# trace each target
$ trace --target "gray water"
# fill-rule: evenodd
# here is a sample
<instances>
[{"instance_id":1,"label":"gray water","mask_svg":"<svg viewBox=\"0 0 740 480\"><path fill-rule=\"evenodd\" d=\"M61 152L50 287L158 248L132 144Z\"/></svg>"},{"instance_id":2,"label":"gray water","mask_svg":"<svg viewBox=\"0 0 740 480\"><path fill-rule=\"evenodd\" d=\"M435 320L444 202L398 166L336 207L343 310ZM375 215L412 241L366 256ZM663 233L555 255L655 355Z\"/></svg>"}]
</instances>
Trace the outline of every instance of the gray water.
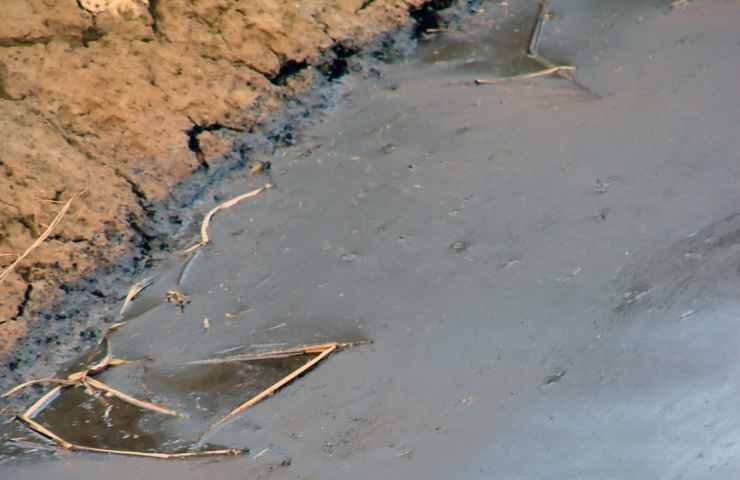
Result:
<instances>
[{"instance_id":1,"label":"gray water","mask_svg":"<svg viewBox=\"0 0 740 480\"><path fill-rule=\"evenodd\" d=\"M740 7L736 2L697 0L684 9L669 10L665 2L555 1L541 41L541 53L557 63L576 65L576 83L556 76L476 88L471 80L532 72L541 67L524 55L537 7L535 2L488 2L456 30L427 36L413 62L388 66L379 79L349 80L339 108L274 156L271 175L241 176L217 188L225 199L272 181L278 186L216 216L210 227L211 242L190 261L177 257L154 273L156 280L123 314L128 324L109 338L116 356L141 361L109 370L99 378L118 388L190 412L189 419L163 419L119 406L111 411L118 421L108 430L95 423L104 405L78 391L63 400L84 410L50 408L46 422L112 446L123 429L139 436L120 446L177 450L190 447L213 420L302 362L201 367L187 362L262 349L332 341L373 340L331 355L314 370L207 438L208 443L252 450L237 458L171 462L75 454L22 456L2 468L13 478L252 478L580 478L621 479L732 478L738 474L738 381L740 236L738 55ZM164 293L174 288L190 298L183 311L164 301ZM69 428L86 417L95 428ZM40 440L21 431L26 441Z\"/></svg>"}]
</instances>

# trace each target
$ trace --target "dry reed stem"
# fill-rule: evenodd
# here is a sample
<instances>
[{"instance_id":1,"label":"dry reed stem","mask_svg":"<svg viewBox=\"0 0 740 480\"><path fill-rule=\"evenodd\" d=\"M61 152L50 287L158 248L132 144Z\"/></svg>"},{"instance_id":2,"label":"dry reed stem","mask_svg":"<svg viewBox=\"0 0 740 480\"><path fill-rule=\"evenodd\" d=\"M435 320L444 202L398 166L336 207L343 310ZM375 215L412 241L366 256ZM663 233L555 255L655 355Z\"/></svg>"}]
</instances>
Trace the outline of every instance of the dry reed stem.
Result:
<instances>
[{"instance_id":1,"label":"dry reed stem","mask_svg":"<svg viewBox=\"0 0 740 480\"><path fill-rule=\"evenodd\" d=\"M294 380L302 374L317 364L337 349L338 345L335 343L331 344L318 355L274 384L255 396L250 398L245 402L234 409L211 426L201 438L201 439L222 425L250 408L259 402L270 396Z\"/></svg>"},{"instance_id":2,"label":"dry reed stem","mask_svg":"<svg viewBox=\"0 0 740 480\"><path fill-rule=\"evenodd\" d=\"M58 396L61 391L66 386L57 386L52 389L45 394L41 397L28 408L21 416L30 419L32 419L39 413L46 408L46 406Z\"/></svg>"},{"instance_id":3,"label":"dry reed stem","mask_svg":"<svg viewBox=\"0 0 740 480\"><path fill-rule=\"evenodd\" d=\"M118 455L150 458L167 460L174 459L182 459L212 456L237 456L246 452L241 449L226 449L199 451L178 453L150 452L108 449L83 446L83 445L72 444L70 450L97 453L102 453Z\"/></svg>"},{"instance_id":4,"label":"dry reed stem","mask_svg":"<svg viewBox=\"0 0 740 480\"><path fill-rule=\"evenodd\" d=\"M249 198L253 197L266 190L273 187L272 183L267 183L262 187L233 198L216 206L206 214L201 225L201 240L197 243L181 252L187 254L192 252L208 244L209 243L208 228L213 217L217 212L230 208L242 201Z\"/></svg>"},{"instance_id":5,"label":"dry reed stem","mask_svg":"<svg viewBox=\"0 0 740 480\"><path fill-rule=\"evenodd\" d=\"M72 449L74 445L56 434L39 423L24 415L17 417L33 430L45 437L51 439L65 449L70 450Z\"/></svg>"},{"instance_id":6,"label":"dry reed stem","mask_svg":"<svg viewBox=\"0 0 740 480\"><path fill-rule=\"evenodd\" d=\"M671 9L675 9L680 7L684 7L688 5L691 1L692 0L676 0L670 4Z\"/></svg>"},{"instance_id":7,"label":"dry reed stem","mask_svg":"<svg viewBox=\"0 0 740 480\"><path fill-rule=\"evenodd\" d=\"M106 354L102 359L95 363L89 366L88 368L76 373L86 376L91 373L98 373L108 368L113 360L113 357L110 351L109 344L106 338L103 338L100 345L105 345L106 350ZM71 374L67 377L71 379L74 374Z\"/></svg>"},{"instance_id":8,"label":"dry reed stem","mask_svg":"<svg viewBox=\"0 0 740 480\"><path fill-rule=\"evenodd\" d=\"M125 402L143 409L151 410L162 414L179 417L184 417L184 415L165 407L147 401L141 400L118 390L92 378L86 378L81 382L85 385L97 390L101 390Z\"/></svg>"},{"instance_id":9,"label":"dry reed stem","mask_svg":"<svg viewBox=\"0 0 740 480\"><path fill-rule=\"evenodd\" d=\"M128 322L122 321L121 322L117 322L110 325L108 329L109 332L117 330L125 325Z\"/></svg>"},{"instance_id":10,"label":"dry reed stem","mask_svg":"<svg viewBox=\"0 0 740 480\"><path fill-rule=\"evenodd\" d=\"M265 360L269 360L289 358L313 352L289 352L287 353L279 353L267 355L255 354L242 354L234 355L222 358L207 359L188 362L188 365L215 365L229 363Z\"/></svg>"},{"instance_id":11,"label":"dry reed stem","mask_svg":"<svg viewBox=\"0 0 740 480\"><path fill-rule=\"evenodd\" d=\"M554 66L549 68L532 73L497 79L493 79L489 80L485 79L475 79L474 81L476 85L491 85L507 83L511 81L522 80L527 80L559 73L562 71L572 71L576 68L572 66Z\"/></svg>"},{"instance_id":12,"label":"dry reed stem","mask_svg":"<svg viewBox=\"0 0 740 480\"><path fill-rule=\"evenodd\" d=\"M19 264L34 250L44 242L55 228L61 221L73 202L82 192L79 192L71 197L60 210L46 229L16 260L0 273L0 284L5 280L16 267Z\"/></svg>"},{"instance_id":13,"label":"dry reed stem","mask_svg":"<svg viewBox=\"0 0 740 480\"><path fill-rule=\"evenodd\" d=\"M113 367L114 366L118 366L130 364L136 362L134 361L116 358L112 358L109 363L109 366Z\"/></svg>"},{"instance_id":14,"label":"dry reed stem","mask_svg":"<svg viewBox=\"0 0 740 480\"><path fill-rule=\"evenodd\" d=\"M283 349L279 349L251 354L238 354L220 358L197 360L188 362L189 365L197 365L218 364L240 362L277 359L287 358L302 355L320 353L331 347L344 348L360 344L366 342L345 342L343 343L331 342L329 343L315 344Z\"/></svg>"},{"instance_id":15,"label":"dry reed stem","mask_svg":"<svg viewBox=\"0 0 740 480\"><path fill-rule=\"evenodd\" d=\"M119 315L121 315L125 309L136 297L140 293L145 289L154 283L154 278L147 278L139 281L134 284L129 290L125 298L122 306L119 311Z\"/></svg>"}]
</instances>

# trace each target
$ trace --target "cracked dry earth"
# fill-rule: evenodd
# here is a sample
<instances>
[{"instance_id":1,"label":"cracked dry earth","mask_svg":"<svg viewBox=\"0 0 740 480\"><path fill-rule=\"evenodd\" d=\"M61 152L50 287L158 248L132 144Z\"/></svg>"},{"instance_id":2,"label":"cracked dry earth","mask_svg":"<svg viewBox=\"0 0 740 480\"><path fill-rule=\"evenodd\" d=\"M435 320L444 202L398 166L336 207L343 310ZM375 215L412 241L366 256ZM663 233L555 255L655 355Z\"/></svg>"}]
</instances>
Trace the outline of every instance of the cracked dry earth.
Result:
<instances>
[{"instance_id":1,"label":"cracked dry earth","mask_svg":"<svg viewBox=\"0 0 740 480\"><path fill-rule=\"evenodd\" d=\"M410 11L421 7L425 0L91 0L4 0L0 17L0 129L4 136L0 147L0 269L5 268L40 235L65 201L78 192L85 191L50 237L0 285L0 353L6 352L27 332L34 315L64 294L64 285L97 268L109 266L143 237L140 226L151 213L152 202L162 199L173 186L193 172L214 165L240 132L259 126L289 99L311 87L319 68L342 53L357 50L378 35L407 23Z\"/></svg>"}]
</instances>

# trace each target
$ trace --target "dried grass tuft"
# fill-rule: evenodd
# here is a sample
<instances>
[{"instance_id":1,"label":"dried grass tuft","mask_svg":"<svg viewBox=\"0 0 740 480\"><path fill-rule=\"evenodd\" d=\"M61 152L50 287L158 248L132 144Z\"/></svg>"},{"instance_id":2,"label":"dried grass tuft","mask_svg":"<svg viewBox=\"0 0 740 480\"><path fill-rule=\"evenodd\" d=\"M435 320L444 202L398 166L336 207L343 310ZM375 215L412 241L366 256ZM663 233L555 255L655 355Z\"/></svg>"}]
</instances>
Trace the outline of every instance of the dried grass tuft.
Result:
<instances>
[{"instance_id":1,"label":"dried grass tuft","mask_svg":"<svg viewBox=\"0 0 740 480\"><path fill-rule=\"evenodd\" d=\"M29 255L46 240L54 229L60 222L69 209L73 201L83 192L79 192L71 197L63 206L43 233L12 263L0 273L0 284L4 281L17 266Z\"/></svg>"}]
</instances>

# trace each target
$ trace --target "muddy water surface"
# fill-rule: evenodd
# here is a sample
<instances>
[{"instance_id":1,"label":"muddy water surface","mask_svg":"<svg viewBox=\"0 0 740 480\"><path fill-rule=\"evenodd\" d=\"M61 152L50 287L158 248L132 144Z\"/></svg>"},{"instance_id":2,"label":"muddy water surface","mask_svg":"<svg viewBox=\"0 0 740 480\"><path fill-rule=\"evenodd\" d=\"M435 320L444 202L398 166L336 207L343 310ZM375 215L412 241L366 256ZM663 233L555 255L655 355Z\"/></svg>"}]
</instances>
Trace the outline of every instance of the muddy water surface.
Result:
<instances>
[{"instance_id":1,"label":"muddy water surface","mask_svg":"<svg viewBox=\"0 0 740 480\"><path fill-rule=\"evenodd\" d=\"M13 478L171 478L586 478L617 479L734 478L740 470L738 328L740 164L740 99L737 92L740 5L719 0L699 0L672 12L663 2L554 1L541 44L542 55L578 66L576 77L589 91L559 77L475 88L471 78L522 73L539 68L521 55L536 8L535 2L487 3L457 31L443 32L421 45L418 60L385 68L382 77L349 84L339 109L302 133L297 145L276 152L270 177L241 175L221 187L224 200L272 180L278 187L218 215L210 228L212 242L191 260L175 259L152 274L156 281L122 314L129 324L109 338L116 356L142 361L106 372L101 378L120 389L194 413L184 421L136 419L121 411L145 447L187 447L209 421L296 364L246 365L228 370L187 363L209 358L306 343L370 339L374 342L335 353L306 376L209 437L208 443L251 449L250 455L227 459L172 462L67 454L23 456L1 467ZM166 290L178 289L190 299L183 309L163 301ZM101 409L94 399L82 400L80 408Z\"/></svg>"}]
</instances>

